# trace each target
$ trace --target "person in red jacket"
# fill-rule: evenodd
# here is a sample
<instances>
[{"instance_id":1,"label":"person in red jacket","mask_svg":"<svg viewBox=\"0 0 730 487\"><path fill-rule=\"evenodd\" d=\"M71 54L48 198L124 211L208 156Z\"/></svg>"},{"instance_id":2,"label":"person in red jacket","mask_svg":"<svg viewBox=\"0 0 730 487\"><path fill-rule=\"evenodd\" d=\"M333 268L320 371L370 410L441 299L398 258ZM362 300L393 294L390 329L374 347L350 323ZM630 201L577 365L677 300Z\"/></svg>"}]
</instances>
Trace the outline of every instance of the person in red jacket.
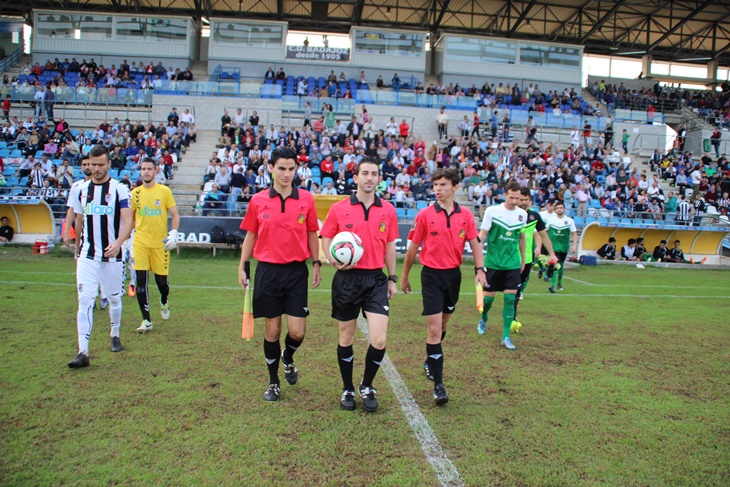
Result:
<instances>
[{"instance_id":1,"label":"person in red jacket","mask_svg":"<svg viewBox=\"0 0 730 487\"><path fill-rule=\"evenodd\" d=\"M399 132L400 136L402 139L406 139L408 137L410 129L410 126L407 124L406 119L403 119L401 124L399 126Z\"/></svg>"}]
</instances>

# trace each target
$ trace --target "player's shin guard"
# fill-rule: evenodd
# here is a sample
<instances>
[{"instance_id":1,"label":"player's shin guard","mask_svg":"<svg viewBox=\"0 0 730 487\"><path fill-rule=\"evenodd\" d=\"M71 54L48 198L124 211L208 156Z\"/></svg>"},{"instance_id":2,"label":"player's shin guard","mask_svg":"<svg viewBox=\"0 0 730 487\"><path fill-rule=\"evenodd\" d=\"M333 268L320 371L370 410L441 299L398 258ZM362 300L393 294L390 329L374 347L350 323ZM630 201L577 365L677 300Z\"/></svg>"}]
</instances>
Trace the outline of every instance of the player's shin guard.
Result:
<instances>
[{"instance_id":1,"label":"player's shin guard","mask_svg":"<svg viewBox=\"0 0 730 487\"><path fill-rule=\"evenodd\" d=\"M95 297L81 295L79 298L79 307L77 315L77 327L78 337L79 353L89 354L89 344L90 336L93 326L93 309Z\"/></svg>"},{"instance_id":2,"label":"player's shin guard","mask_svg":"<svg viewBox=\"0 0 730 487\"><path fill-rule=\"evenodd\" d=\"M434 379L434 384L438 385L443 383L443 364L444 360L441 343L437 344L426 344L427 358L427 362L429 367L429 371Z\"/></svg>"},{"instance_id":3,"label":"player's shin guard","mask_svg":"<svg viewBox=\"0 0 730 487\"><path fill-rule=\"evenodd\" d=\"M155 274L155 280L159 291L161 296L160 301L163 305L167 303L170 290L168 279L167 275L159 275Z\"/></svg>"},{"instance_id":4,"label":"player's shin guard","mask_svg":"<svg viewBox=\"0 0 730 487\"><path fill-rule=\"evenodd\" d=\"M485 321L485 322L488 321L488 313L494 303L495 297L491 296L485 296L484 301L484 309L482 313L481 314L481 319Z\"/></svg>"},{"instance_id":5,"label":"player's shin guard","mask_svg":"<svg viewBox=\"0 0 730 487\"><path fill-rule=\"evenodd\" d=\"M111 326L110 337L120 337L120 330L122 315L122 304L121 293L113 293L108 297L109 301L109 311Z\"/></svg>"},{"instance_id":6,"label":"player's shin guard","mask_svg":"<svg viewBox=\"0 0 730 487\"><path fill-rule=\"evenodd\" d=\"M504 294L503 321L503 339L508 338L510 334L511 325L515 315L514 312L514 307L516 295L512 294Z\"/></svg>"},{"instance_id":7,"label":"player's shin guard","mask_svg":"<svg viewBox=\"0 0 730 487\"><path fill-rule=\"evenodd\" d=\"M285 348L283 353L283 357L285 364L291 364L293 361L293 355L299 347L303 340L298 341L293 339L287 332L285 339Z\"/></svg>"},{"instance_id":8,"label":"player's shin guard","mask_svg":"<svg viewBox=\"0 0 730 487\"><path fill-rule=\"evenodd\" d=\"M565 265L563 264L562 263L560 269L558 269L557 274L557 283L562 286L562 282L564 273L564 269Z\"/></svg>"},{"instance_id":9,"label":"player's shin guard","mask_svg":"<svg viewBox=\"0 0 730 487\"><path fill-rule=\"evenodd\" d=\"M148 271L135 271L137 282L136 294L140 310L144 320L152 321L150 316L148 294Z\"/></svg>"},{"instance_id":10,"label":"player's shin guard","mask_svg":"<svg viewBox=\"0 0 730 487\"><path fill-rule=\"evenodd\" d=\"M281 349L279 341L270 342L264 339L263 345L264 353L270 377L270 384L279 384L278 372Z\"/></svg>"},{"instance_id":11,"label":"player's shin guard","mask_svg":"<svg viewBox=\"0 0 730 487\"><path fill-rule=\"evenodd\" d=\"M343 383L343 390L354 391L354 385L352 380L353 372L354 355L352 346L344 347L338 344L337 351L338 363Z\"/></svg>"},{"instance_id":12,"label":"player's shin guard","mask_svg":"<svg viewBox=\"0 0 730 487\"><path fill-rule=\"evenodd\" d=\"M385 353L385 348L381 349L377 349L370 345L366 355L364 376L361 384L365 387L372 387L372 383L384 357Z\"/></svg>"}]
</instances>

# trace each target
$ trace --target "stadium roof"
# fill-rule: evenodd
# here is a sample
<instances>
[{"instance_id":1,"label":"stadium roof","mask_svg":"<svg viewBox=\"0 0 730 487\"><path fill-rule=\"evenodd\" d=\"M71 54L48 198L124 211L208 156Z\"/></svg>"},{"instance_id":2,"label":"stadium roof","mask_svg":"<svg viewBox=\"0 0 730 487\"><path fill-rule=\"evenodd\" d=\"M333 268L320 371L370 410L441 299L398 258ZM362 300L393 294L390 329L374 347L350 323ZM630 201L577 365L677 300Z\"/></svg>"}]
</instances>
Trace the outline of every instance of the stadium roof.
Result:
<instances>
[{"instance_id":1,"label":"stadium roof","mask_svg":"<svg viewBox=\"0 0 730 487\"><path fill-rule=\"evenodd\" d=\"M351 25L425 30L436 33L449 32L578 44L585 45L588 54L623 55L638 57L650 52L654 59L706 64L712 59L719 60L721 65L730 65L730 2L716 0L408 0L221 0L5 0L0 7L0 15L25 15L29 20L32 9L51 9L180 15L199 17L226 17L288 21L291 29L330 32L348 32Z\"/></svg>"}]
</instances>

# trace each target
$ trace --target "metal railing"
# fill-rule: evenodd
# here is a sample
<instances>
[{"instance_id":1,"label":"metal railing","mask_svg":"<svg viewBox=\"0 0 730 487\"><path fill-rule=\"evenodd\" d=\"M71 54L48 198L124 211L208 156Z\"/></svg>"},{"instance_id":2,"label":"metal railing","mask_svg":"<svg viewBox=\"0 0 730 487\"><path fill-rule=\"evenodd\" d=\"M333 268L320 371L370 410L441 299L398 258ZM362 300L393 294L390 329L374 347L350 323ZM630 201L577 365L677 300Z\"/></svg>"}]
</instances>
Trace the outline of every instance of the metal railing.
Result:
<instances>
[{"instance_id":1,"label":"metal railing","mask_svg":"<svg viewBox=\"0 0 730 487\"><path fill-rule=\"evenodd\" d=\"M0 72L6 72L21 59L24 54L24 45L23 45L17 49L13 52L0 61Z\"/></svg>"}]
</instances>

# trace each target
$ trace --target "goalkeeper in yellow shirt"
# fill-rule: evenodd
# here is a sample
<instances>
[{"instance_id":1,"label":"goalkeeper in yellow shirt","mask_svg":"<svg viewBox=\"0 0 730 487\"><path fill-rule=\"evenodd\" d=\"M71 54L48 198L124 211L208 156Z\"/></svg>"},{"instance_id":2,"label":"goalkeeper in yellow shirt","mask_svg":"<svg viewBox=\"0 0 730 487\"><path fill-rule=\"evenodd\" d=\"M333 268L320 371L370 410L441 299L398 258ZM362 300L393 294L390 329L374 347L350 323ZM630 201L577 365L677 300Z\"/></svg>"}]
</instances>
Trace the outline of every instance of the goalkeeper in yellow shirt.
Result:
<instances>
[{"instance_id":1,"label":"goalkeeper in yellow shirt","mask_svg":"<svg viewBox=\"0 0 730 487\"><path fill-rule=\"evenodd\" d=\"M157 286L160 292L161 316L164 321L171 315L168 301L169 289L168 276L171 250L177 246L177 237L180 219L172 192L168 187L155 182L155 177L159 169L152 159L147 158L142 161L140 168L140 177L143 183L131 192L136 229L133 243L134 251L132 266L136 276L136 293L143 320L137 331L143 333L153 329L150 313L148 281L150 272L154 273ZM168 233L168 213L171 218L171 229Z\"/></svg>"}]
</instances>

